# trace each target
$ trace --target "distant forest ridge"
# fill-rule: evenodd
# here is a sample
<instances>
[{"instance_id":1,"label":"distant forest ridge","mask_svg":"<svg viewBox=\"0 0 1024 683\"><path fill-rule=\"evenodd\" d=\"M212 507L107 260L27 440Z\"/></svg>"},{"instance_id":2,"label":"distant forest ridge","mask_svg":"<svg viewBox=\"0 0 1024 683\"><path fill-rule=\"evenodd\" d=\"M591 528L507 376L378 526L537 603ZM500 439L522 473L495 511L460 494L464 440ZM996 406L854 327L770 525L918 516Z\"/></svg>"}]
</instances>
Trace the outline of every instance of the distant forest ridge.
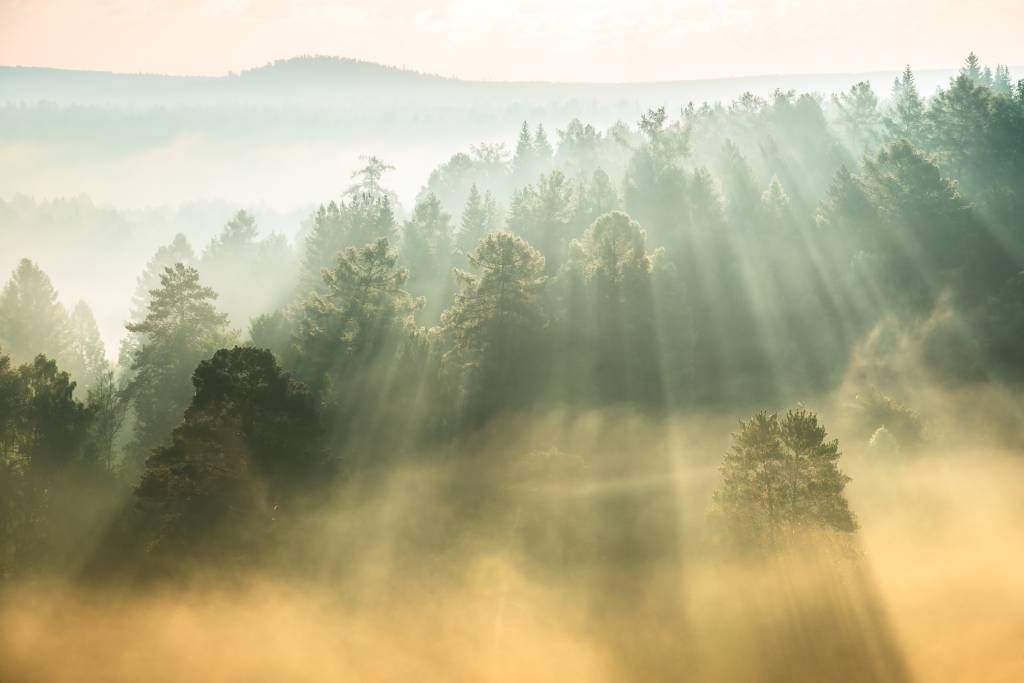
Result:
<instances>
[{"instance_id":1,"label":"distant forest ridge","mask_svg":"<svg viewBox=\"0 0 1024 683\"><path fill-rule=\"evenodd\" d=\"M308 56L276 61L266 65L218 77L121 73L24 66L0 66L0 103L30 103L43 100L59 104L164 105L231 105L263 100L297 99L311 102L349 100L355 94L389 100L446 101L450 104L490 104L580 99L613 101L625 99L709 102L732 99L747 91L763 95L777 89L828 93L844 90L857 81L870 81L879 92L887 92L903 65L896 65L890 70L856 73L766 75L710 79L623 83L500 82L463 80L346 58ZM915 70L921 92L927 95L948 82L958 69ZM1024 67L1010 67L1018 74Z\"/></svg>"}]
</instances>

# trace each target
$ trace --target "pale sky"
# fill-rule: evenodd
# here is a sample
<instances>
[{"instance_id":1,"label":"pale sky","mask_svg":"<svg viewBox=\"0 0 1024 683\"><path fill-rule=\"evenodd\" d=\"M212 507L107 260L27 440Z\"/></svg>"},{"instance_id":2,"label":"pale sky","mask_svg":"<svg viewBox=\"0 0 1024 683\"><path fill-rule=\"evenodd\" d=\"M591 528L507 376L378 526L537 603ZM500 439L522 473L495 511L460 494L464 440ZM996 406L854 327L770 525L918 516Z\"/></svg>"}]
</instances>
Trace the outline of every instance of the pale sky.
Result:
<instances>
[{"instance_id":1,"label":"pale sky","mask_svg":"<svg viewBox=\"0 0 1024 683\"><path fill-rule=\"evenodd\" d=\"M871 0L839 2L824 0L562 0L339 0L0 0L0 64L122 71L218 75L301 54L322 54L350 57L459 77L491 80L642 81L791 73L865 71L897 68L908 63L917 69L954 67L973 48L986 64L1024 65L1024 0Z\"/></svg>"}]
</instances>

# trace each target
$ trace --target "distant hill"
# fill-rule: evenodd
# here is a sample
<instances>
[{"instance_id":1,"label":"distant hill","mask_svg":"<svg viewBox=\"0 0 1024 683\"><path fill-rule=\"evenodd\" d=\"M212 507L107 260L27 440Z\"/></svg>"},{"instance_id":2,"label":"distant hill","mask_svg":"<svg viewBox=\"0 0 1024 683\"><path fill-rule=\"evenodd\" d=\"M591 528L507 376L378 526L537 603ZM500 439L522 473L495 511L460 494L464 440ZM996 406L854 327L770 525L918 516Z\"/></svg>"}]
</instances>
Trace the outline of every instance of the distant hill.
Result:
<instances>
[{"instance_id":1,"label":"distant hill","mask_svg":"<svg viewBox=\"0 0 1024 683\"><path fill-rule=\"evenodd\" d=\"M688 102L730 100L747 91L764 96L776 88L829 93L845 89L859 80L869 80L883 96L898 71L837 74L771 75L723 79L613 84L466 81L345 58L314 56L289 59L219 77L179 76L152 74L131 74L18 66L0 67L0 103L28 103L48 101L58 104L149 106L174 106L303 103L345 104L358 107L400 102L449 106L506 106L513 103L536 106L575 100L591 100L601 103L628 100L675 105ZM921 91L929 94L955 74L954 69L916 72Z\"/></svg>"}]
</instances>

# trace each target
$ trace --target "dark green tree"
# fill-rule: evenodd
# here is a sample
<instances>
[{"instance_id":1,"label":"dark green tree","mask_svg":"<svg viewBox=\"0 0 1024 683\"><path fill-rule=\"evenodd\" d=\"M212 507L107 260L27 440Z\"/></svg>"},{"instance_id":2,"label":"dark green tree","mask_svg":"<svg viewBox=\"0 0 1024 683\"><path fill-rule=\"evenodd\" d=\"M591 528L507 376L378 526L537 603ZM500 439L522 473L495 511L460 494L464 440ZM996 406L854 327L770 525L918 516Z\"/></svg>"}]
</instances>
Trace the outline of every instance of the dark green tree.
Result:
<instances>
[{"instance_id":1,"label":"dark green tree","mask_svg":"<svg viewBox=\"0 0 1024 683\"><path fill-rule=\"evenodd\" d=\"M200 363L192 376L194 395L181 423L174 431L170 443L157 449L147 461L136 494L142 507L152 515L155 523L155 550L190 549L231 555L237 552L266 550L275 530L303 509L309 495L324 483L333 470L320 442L322 432L312 398L303 386L282 371L269 351L247 347L219 350L211 358Z\"/></svg>"},{"instance_id":2,"label":"dark green tree","mask_svg":"<svg viewBox=\"0 0 1024 683\"><path fill-rule=\"evenodd\" d=\"M545 323L545 315L541 296L544 283L544 257L520 237L503 231L488 234L469 256L472 272L456 271L460 289L453 306L442 315L441 326L447 347L447 364L457 379L463 396L462 413L471 423L486 420L506 408L522 407L525 401L539 392L541 375L537 367L539 356L537 349Z\"/></svg>"},{"instance_id":3,"label":"dark green tree","mask_svg":"<svg viewBox=\"0 0 1024 683\"><path fill-rule=\"evenodd\" d=\"M777 546L791 539L794 535L816 530L826 530L845 533L856 531L857 525L843 491L849 479L838 468L840 453L837 440L827 440L826 432L815 414L798 407L782 415L765 411L758 412L749 421L741 421L739 430L733 436L733 446L723 459L721 467L722 483L713 496L713 515L726 539L744 548Z\"/></svg>"}]
</instances>

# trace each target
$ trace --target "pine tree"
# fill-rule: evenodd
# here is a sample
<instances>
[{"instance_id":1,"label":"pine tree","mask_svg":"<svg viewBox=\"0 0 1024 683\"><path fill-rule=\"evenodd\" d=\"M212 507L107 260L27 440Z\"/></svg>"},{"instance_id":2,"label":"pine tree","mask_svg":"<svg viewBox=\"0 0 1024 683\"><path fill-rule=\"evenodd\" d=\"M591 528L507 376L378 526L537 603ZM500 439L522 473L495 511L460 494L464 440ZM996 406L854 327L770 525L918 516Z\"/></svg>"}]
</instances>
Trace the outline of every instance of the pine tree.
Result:
<instances>
[{"instance_id":1,"label":"pine tree","mask_svg":"<svg viewBox=\"0 0 1024 683\"><path fill-rule=\"evenodd\" d=\"M575 199L572 185L561 172L557 170L540 176L535 184L528 185L514 194L509 210L508 229L520 235L541 252L545 259L549 273L556 273L562 261L571 236L573 209Z\"/></svg>"},{"instance_id":2,"label":"pine tree","mask_svg":"<svg viewBox=\"0 0 1024 683\"><path fill-rule=\"evenodd\" d=\"M512 163L514 176L517 182L528 182L535 171L537 164L537 158L528 123L523 120Z\"/></svg>"},{"instance_id":3,"label":"pine tree","mask_svg":"<svg viewBox=\"0 0 1024 683\"><path fill-rule=\"evenodd\" d=\"M461 218L458 240L460 250L465 254L469 253L491 228L490 222L491 218L488 213L484 200L475 183L470 188L470 193Z\"/></svg>"},{"instance_id":4,"label":"pine tree","mask_svg":"<svg viewBox=\"0 0 1024 683\"><path fill-rule=\"evenodd\" d=\"M762 195L761 200L761 215L765 227L776 230L791 227L793 216L789 197L777 176L773 176L769 185Z\"/></svg>"},{"instance_id":5,"label":"pine tree","mask_svg":"<svg viewBox=\"0 0 1024 683\"><path fill-rule=\"evenodd\" d=\"M128 331L139 336L139 344L132 354L131 367L134 374L126 389L135 411L134 459L128 466L141 464L153 448L166 441L188 403L191 392L190 375L200 360L212 354L216 349L230 345L236 336L227 327L227 316L217 311L213 303L217 296L213 290L202 285L197 269L178 263L165 269L160 278L160 287L149 292L151 296L146 318L141 322L127 324Z\"/></svg>"},{"instance_id":6,"label":"pine tree","mask_svg":"<svg viewBox=\"0 0 1024 683\"><path fill-rule=\"evenodd\" d=\"M758 190L747 162L736 144L728 138L723 144L721 154L722 181L728 217L733 226L740 227L749 222L756 213L761 194Z\"/></svg>"},{"instance_id":7,"label":"pine tree","mask_svg":"<svg viewBox=\"0 0 1024 683\"><path fill-rule=\"evenodd\" d=\"M533 150L536 160L542 164L547 164L554 155L554 151L547 137L543 124L539 123L537 126L533 143Z\"/></svg>"},{"instance_id":8,"label":"pine tree","mask_svg":"<svg viewBox=\"0 0 1024 683\"><path fill-rule=\"evenodd\" d=\"M397 227L391 201L387 196L361 193L351 197L348 202L331 202L325 206L321 206L315 214L312 228L305 239L302 280L306 291L321 291L323 282L322 271L333 267L340 252L351 247L362 247L382 239L393 241L397 235Z\"/></svg>"},{"instance_id":9,"label":"pine tree","mask_svg":"<svg viewBox=\"0 0 1024 683\"><path fill-rule=\"evenodd\" d=\"M1011 93L1012 86L1010 73L1007 66L997 65L993 79L991 88L995 93L1005 95Z\"/></svg>"},{"instance_id":10,"label":"pine tree","mask_svg":"<svg viewBox=\"0 0 1024 683\"><path fill-rule=\"evenodd\" d=\"M197 262L194 250L184 235L178 232L169 244L161 246L147 263L143 272L138 276L134 293L132 297L129 318L129 323L140 323L146 318L150 302L151 291L159 287L161 277L167 268L179 262L189 267ZM118 358L118 372L130 374L131 359L138 348L140 341L136 334L130 332L121 339Z\"/></svg>"},{"instance_id":11,"label":"pine tree","mask_svg":"<svg viewBox=\"0 0 1024 683\"><path fill-rule=\"evenodd\" d=\"M463 415L472 422L484 421L504 408L521 406L538 377L534 354L545 320L541 297L544 281L544 257L520 237L506 232L494 232L487 235L468 257L474 272L456 271L460 290L452 307L442 315L441 327L448 350L445 358L458 379L463 392Z\"/></svg>"},{"instance_id":12,"label":"pine tree","mask_svg":"<svg viewBox=\"0 0 1024 683\"><path fill-rule=\"evenodd\" d=\"M303 497L308 497L330 474L329 462L319 444L321 430L314 403L305 388L282 372L269 350L236 347L217 351L210 359L200 362L193 376L194 393L181 425L176 428L169 443L156 450L148 459L136 493L144 509L154 512L157 523L154 549L224 552L226 545L240 552L265 550L276 520L295 514Z\"/></svg>"},{"instance_id":13,"label":"pine tree","mask_svg":"<svg viewBox=\"0 0 1024 683\"><path fill-rule=\"evenodd\" d=\"M980 61L973 51L972 51L965 60L964 66L961 69L960 74L968 77L973 82L977 84L981 81L983 73Z\"/></svg>"},{"instance_id":14,"label":"pine tree","mask_svg":"<svg viewBox=\"0 0 1024 683\"><path fill-rule=\"evenodd\" d=\"M384 238L375 243L358 248L351 247L338 254L334 268L323 272L324 285L322 292L311 296L304 305L296 338L299 374L318 397L330 391L348 391L353 378L362 367L369 368L380 358L391 358L397 345L408 333L412 314L422 304L405 290L409 270L398 266L398 255Z\"/></svg>"},{"instance_id":15,"label":"pine tree","mask_svg":"<svg viewBox=\"0 0 1024 683\"><path fill-rule=\"evenodd\" d=\"M48 276L38 266L28 259L22 258L0 296L0 348L16 362L26 362L40 354L62 360L67 357L69 346L69 322L66 310L59 302L57 293Z\"/></svg>"},{"instance_id":16,"label":"pine tree","mask_svg":"<svg viewBox=\"0 0 1024 683\"><path fill-rule=\"evenodd\" d=\"M420 267L444 269L444 263L450 258L454 238L450 215L442 209L440 202L433 193L428 193L416 205L410 218L404 225L403 255L407 261Z\"/></svg>"},{"instance_id":17,"label":"pine tree","mask_svg":"<svg viewBox=\"0 0 1024 683\"><path fill-rule=\"evenodd\" d=\"M77 382L78 390L84 393L99 382L110 370L110 365L106 358L105 348L92 312L88 305L80 300L73 310L70 319L70 344L66 369Z\"/></svg>"},{"instance_id":18,"label":"pine tree","mask_svg":"<svg viewBox=\"0 0 1024 683\"><path fill-rule=\"evenodd\" d=\"M839 121L856 150L860 152L874 144L877 140L880 117L877 109L878 99L869 82L863 81L851 87L849 91L832 97L839 112Z\"/></svg>"},{"instance_id":19,"label":"pine tree","mask_svg":"<svg viewBox=\"0 0 1024 683\"><path fill-rule=\"evenodd\" d=\"M814 413L798 407L784 415L763 411L744 422L733 436L733 445L721 464L722 483L713 496L713 514L723 536L742 547L773 547L798 533L820 529L849 533L858 528L844 495L844 488L849 479L837 467L840 452L837 440L826 441L826 432Z\"/></svg>"},{"instance_id":20,"label":"pine tree","mask_svg":"<svg viewBox=\"0 0 1024 683\"><path fill-rule=\"evenodd\" d=\"M352 197L360 195L367 195L374 198L386 196L393 201L393 195L383 187L381 181L385 173L394 170L394 166L387 163L375 156L362 157L366 161L366 165L352 173L352 178L358 180L345 191L345 196Z\"/></svg>"},{"instance_id":21,"label":"pine tree","mask_svg":"<svg viewBox=\"0 0 1024 683\"><path fill-rule=\"evenodd\" d=\"M892 107L889 115L885 117L885 123L889 132L893 137L905 139L916 143L921 137L925 109L924 103L917 90L913 73L908 65L900 76L894 81L892 95Z\"/></svg>"},{"instance_id":22,"label":"pine tree","mask_svg":"<svg viewBox=\"0 0 1024 683\"><path fill-rule=\"evenodd\" d=\"M239 210L225 226L219 235L213 239L203 254L203 262L214 262L238 258L255 246L258 232L254 216L243 210Z\"/></svg>"}]
</instances>

